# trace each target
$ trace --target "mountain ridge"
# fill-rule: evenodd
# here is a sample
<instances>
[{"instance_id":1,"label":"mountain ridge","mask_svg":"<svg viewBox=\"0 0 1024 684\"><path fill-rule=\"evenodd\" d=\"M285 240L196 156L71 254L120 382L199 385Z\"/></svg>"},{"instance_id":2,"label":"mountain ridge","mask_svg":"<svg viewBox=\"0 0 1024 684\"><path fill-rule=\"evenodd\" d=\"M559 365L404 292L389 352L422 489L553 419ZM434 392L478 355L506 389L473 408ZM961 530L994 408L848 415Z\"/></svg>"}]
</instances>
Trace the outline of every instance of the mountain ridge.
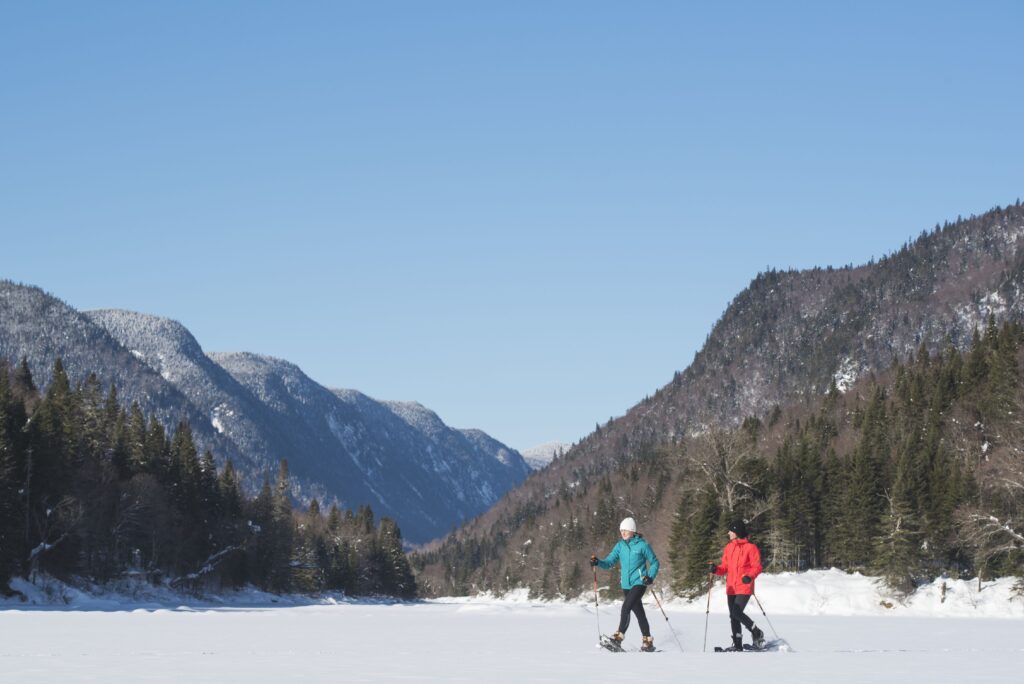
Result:
<instances>
[{"instance_id":1,"label":"mountain ridge","mask_svg":"<svg viewBox=\"0 0 1024 684\"><path fill-rule=\"evenodd\" d=\"M316 383L291 362L253 353L205 353L197 339L179 322L159 316L111 308L79 312L39 288L0 281L0 355L13 363L26 356L40 387L48 385L53 360L60 356L73 382L94 371L103 384L114 383L123 402L137 401L145 413L153 414L170 430L182 419L191 425L199 448L211 450L221 463L230 458L250 492L276 473L279 459L288 459L293 479L292 492L300 501L336 499L348 509L369 503L379 515L397 518L409 543L424 543L485 510L508 488L526 476L527 466L515 450L482 449L438 420L433 432L451 431L452 438L438 444L436 435L419 432L382 404L354 390L339 390L340 395ZM506 461L495 458L500 450Z\"/></svg>"}]
</instances>

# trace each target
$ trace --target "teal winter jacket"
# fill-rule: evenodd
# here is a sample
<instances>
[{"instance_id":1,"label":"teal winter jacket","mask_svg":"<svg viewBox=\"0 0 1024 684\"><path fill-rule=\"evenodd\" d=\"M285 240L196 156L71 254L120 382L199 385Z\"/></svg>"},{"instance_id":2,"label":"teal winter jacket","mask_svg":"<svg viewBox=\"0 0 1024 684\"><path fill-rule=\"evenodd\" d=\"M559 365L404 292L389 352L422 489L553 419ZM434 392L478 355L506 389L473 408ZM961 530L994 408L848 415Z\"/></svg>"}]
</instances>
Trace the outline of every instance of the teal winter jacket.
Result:
<instances>
[{"instance_id":1,"label":"teal winter jacket","mask_svg":"<svg viewBox=\"0 0 1024 684\"><path fill-rule=\"evenodd\" d=\"M621 587L627 590L635 586L643 584L642 577L646 575L653 580L656 576L659 569L659 562L650 545L640 535L635 535L629 541L619 540L606 558L598 560L598 567L607 570L614 566L617 561L620 565L621 577Z\"/></svg>"}]
</instances>

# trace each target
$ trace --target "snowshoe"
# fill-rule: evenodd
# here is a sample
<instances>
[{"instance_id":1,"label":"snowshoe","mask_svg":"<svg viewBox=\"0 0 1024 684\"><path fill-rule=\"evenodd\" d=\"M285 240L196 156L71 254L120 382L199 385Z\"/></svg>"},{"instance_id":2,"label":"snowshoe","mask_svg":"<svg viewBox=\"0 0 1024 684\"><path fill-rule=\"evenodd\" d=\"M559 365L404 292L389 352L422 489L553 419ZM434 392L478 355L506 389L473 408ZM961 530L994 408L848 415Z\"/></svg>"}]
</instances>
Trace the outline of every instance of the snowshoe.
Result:
<instances>
[{"instance_id":1,"label":"snowshoe","mask_svg":"<svg viewBox=\"0 0 1024 684\"><path fill-rule=\"evenodd\" d=\"M623 635L617 632L611 636L602 635L600 637L599 645L603 648L612 652L625 652L625 650L622 646Z\"/></svg>"},{"instance_id":2,"label":"snowshoe","mask_svg":"<svg viewBox=\"0 0 1024 684\"><path fill-rule=\"evenodd\" d=\"M741 652L745 649L742 643L742 637L734 635L732 638L732 645L728 647L715 647L715 652Z\"/></svg>"},{"instance_id":3,"label":"snowshoe","mask_svg":"<svg viewBox=\"0 0 1024 684\"><path fill-rule=\"evenodd\" d=\"M752 630L752 639L753 645L756 649L760 650L764 649L766 643L765 640L763 631L758 628L759 627L754 626Z\"/></svg>"},{"instance_id":4,"label":"snowshoe","mask_svg":"<svg viewBox=\"0 0 1024 684\"><path fill-rule=\"evenodd\" d=\"M774 640L766 641L763 646L759 647L752 644L743 644L742 649L738 649L733 646L727 647L715 647L715 652L735 652L739 651L748 652L791 652L792 650L788 643L782 639L776 639Z\"/></svg>"},{"instance_id":5,"label":"snowshoe","mask_svg":"<svg viewBox=\"0 0 1024 684\"><path fill-rule=\"evenodd\" d=\"M792 649L788 642L783 639L773 639L765 642L764 646L760 650L764 652L792 652Z\"/></svg>"}]
</instances>

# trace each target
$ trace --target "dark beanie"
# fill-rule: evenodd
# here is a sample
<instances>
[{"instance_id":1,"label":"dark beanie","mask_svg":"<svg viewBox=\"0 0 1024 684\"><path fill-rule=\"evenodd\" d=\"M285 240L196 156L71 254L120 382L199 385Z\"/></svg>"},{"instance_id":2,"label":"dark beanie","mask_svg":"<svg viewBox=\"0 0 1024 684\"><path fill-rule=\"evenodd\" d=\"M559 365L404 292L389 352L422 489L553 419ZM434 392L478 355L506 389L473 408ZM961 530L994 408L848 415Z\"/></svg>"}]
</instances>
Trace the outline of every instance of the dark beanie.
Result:
<instances>
[{"instance_id":1,"label":"dark beanie","mask_svg":"<svg viewBox=\"0 0 1024 684\"><path fill-rule=\"evenodd\" d=\"M737 519L729 525L728 530L734 532L738 538L747 538L748 534L746 525L742 519Z\"/></svg>"}]
</instances>

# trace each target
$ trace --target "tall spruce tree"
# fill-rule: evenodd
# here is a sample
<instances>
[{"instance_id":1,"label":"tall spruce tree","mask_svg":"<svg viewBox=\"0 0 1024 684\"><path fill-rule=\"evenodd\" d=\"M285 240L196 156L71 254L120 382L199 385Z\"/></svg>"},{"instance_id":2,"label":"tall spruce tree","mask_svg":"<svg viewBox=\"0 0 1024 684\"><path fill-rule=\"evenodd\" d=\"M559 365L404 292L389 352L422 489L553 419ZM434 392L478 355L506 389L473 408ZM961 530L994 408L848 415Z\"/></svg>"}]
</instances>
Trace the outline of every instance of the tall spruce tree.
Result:
<instances>
[{"instance_id":1,"label":"tall spruce tree","mask_svg":"<svg viewBox=\"0 0 1024 684\"><path fill-rule=\"evenodd\" d=\"M415 579L403 548L400 529L395 521L387 517L383 517L380 522L379 531L380 548L384 560L385 580L385 590L387 594L406 599L414 598L417 592Z\"/></svg>"},{"instance_id":2,"label":"tall spruce tree","mask_svg":"<svg viewBox=\"0 0 1024 684\"><path fill-rule=\"evenodd\" d=\"M682 545L686 550L682 579L673 582L673 587L685 595L697 595L707 588L708 572L707 567L710 562L718 562L721 536L719 534L723 514L717 495L711 491L700 491L694 494L693 508L683 524Z\"/></svg>"},{"instance_id":3,"label":"tall spruce tree","mask_svg":"<svg viewBox=\"0 0 1024 684\"><path fill-rule=\"evenodd\" d=\"M6 594L10 578L20 570L20 561L23 550L23 538L21 497L19 493L20 478L18 472L18 462L10 432L9 408L13 400L6 363L0 366L0 593Z\"/></svg>"}]
</instances>

